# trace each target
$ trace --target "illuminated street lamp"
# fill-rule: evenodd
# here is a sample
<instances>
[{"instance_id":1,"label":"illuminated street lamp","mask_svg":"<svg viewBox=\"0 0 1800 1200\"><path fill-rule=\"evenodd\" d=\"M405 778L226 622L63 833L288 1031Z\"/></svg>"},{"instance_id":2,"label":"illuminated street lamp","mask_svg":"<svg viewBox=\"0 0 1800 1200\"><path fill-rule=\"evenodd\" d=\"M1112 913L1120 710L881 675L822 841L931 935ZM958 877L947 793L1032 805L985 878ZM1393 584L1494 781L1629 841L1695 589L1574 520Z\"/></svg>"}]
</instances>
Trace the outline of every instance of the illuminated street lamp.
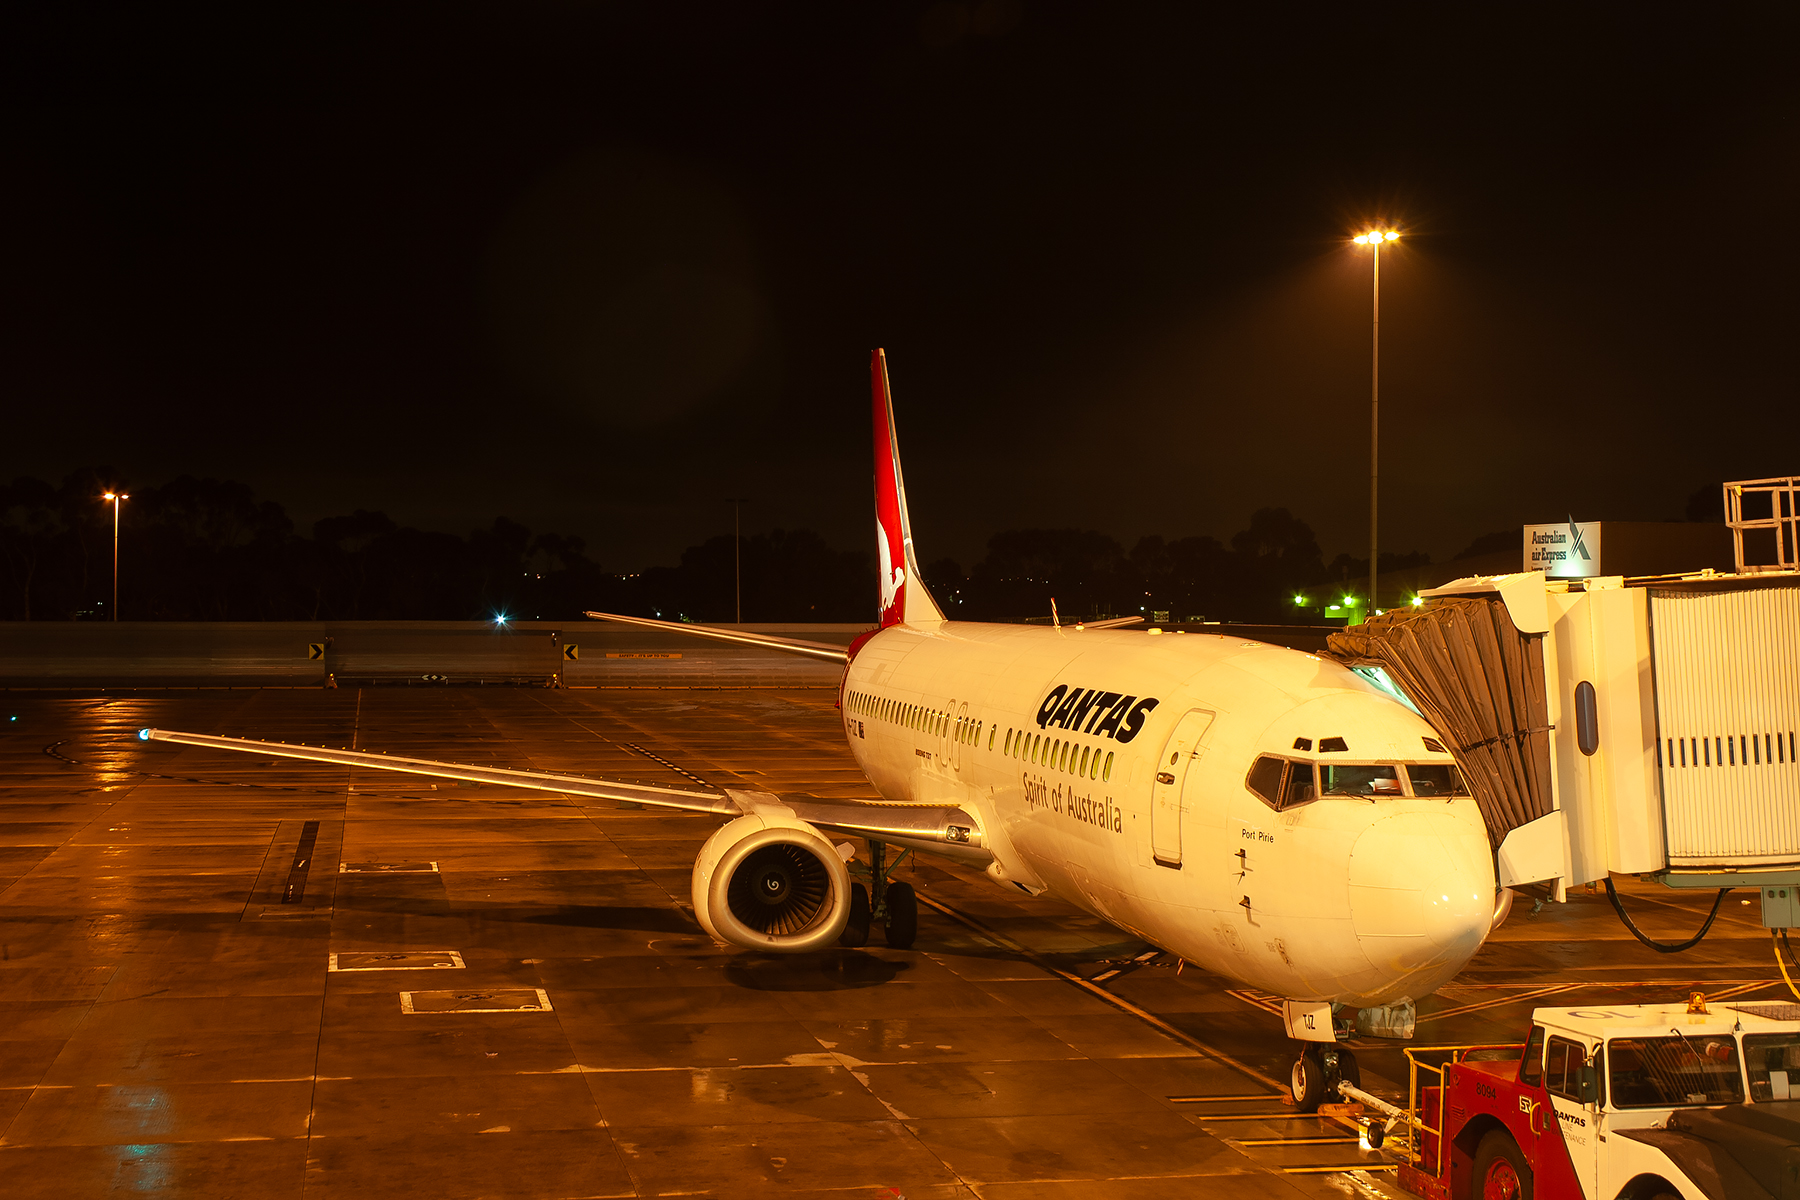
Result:
<instances>
[{"instance_id":1,"label":"illuminated street lamp","mask_svg":"<svg viewBox=\"0 0 1800 1200\"><path fill-rule=\"evenodd\" d=\"M130 498L128 494L109 492L104 494L103 499L112 503L115 510L115 520L113 558L113 577L112 620L118 621L118 562L120 519L120 508L122 501Z\"/></svg>"},{"instance_id":2,"label":"illuminated street lamp","mask_svg":"<svg viewBox=\"0 0 1800 1200\"><path fill-rule=\"evenodd\" d=\"M1371 405L1370 563L1370 611L1375 611L1378 561L1378 431L1379 401L1379 266L1381 245L1399 240L1400 234L1390 229L1369 231L1351 238L1353 243L1370 247L1373 262L1372 350Z\"/></svg>"}]
</instances>

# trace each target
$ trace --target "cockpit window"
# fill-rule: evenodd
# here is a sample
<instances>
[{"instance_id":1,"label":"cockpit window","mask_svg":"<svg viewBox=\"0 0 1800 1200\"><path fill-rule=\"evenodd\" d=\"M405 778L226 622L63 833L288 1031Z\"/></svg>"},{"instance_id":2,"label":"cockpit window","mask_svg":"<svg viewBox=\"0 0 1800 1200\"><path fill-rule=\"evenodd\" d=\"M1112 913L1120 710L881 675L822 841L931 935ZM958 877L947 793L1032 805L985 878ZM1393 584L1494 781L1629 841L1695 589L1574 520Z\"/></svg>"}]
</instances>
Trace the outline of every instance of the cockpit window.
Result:
<instances>
[{"instance_id":1,"label":"cockpit window","mask_svg":"<svg viewBox=\"0 0 1800 1200\"><path fill-rule=\"evenodd\" d=\"M1313 764L1306 762L1290 762L1283 784L1281 804L1277 807L1283 810L1311 802L1317 795Z\"/></svg>"},{"instance_id":2,"label":"cockpit window","mask_svg":"<svg viewBox=\"0 0 1800 1200\"><path fill-rule=\"evenodd\" d=\"M1413 796L1430 797L1468 794L1468 790L1457 767L1449 764L1409 764L1406 769L1411 784Z\"/></svg>"},{"instance_id":3,"label":"cockpit window","mask_svg":"<svg viewBox=\"0 0 1800 1200\"><path fill-rule=\"evenodd\" d=\"M1395 765L1375 764L1322 764L1318 767L1321 778L1322 794L1379 797L1400 797L1403 793L1398 769Z\"/></svg>"},{"instance_id":4,"label":"cockpit window","mask_svg":"<svg viewBox=\"0 0 1800 1200\"><path fill-rule=\"evenodd\" d=\"M1272 807L1279 807L1280 788L1285 761L1271 756L1262 756L1255 761L1247 779L1247 786Z\"/></svg>"},{"instance_id":5,"label":"cockpit window","mask_svg":"<svg viewBox=\"0 0 1800 1200\"><path fill-rule=\"evenodd\" d=\"M1247 786L1275 811L1282 811L1308 803L1317 797L1314 765L1309 762L1290 761L1272 756L1262 756L1257 759L1247 779Z\"/></svg>"}]
</instances>

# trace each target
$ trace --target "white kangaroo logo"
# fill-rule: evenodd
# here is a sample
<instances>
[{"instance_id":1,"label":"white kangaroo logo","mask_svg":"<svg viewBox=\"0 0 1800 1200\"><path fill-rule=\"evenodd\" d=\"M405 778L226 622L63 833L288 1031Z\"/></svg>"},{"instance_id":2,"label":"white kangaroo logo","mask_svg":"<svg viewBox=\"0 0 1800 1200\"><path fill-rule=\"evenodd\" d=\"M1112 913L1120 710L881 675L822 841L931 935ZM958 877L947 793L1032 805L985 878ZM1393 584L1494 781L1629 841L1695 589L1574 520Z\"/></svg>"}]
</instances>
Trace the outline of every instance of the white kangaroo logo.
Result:
<instances>
[{"instance_id":1,"label":"white kangaroo logo","mask_svg":"<svg viewBox=\"0 0 1800 1200\"><path fill-rule=\"evenodd\" d=\"M881 607L884 613L892 608L905 582L905 570L903 566L895 566L892 561L889 536L878 517L877 524L880 579Z\"/></svg>"}]
</instances>

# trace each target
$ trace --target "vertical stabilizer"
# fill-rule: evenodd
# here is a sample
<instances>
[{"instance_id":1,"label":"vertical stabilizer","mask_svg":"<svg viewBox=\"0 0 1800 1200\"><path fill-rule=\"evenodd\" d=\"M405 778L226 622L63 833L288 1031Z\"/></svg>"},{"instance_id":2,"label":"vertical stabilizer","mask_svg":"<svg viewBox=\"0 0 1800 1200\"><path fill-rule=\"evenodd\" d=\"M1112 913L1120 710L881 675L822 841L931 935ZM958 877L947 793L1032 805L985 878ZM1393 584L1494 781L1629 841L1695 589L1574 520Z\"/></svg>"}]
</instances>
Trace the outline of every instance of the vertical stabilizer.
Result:
<instances>
[{"instance_id":1,"label":"vertical stabilizer","mask_svg":"<svg viewBox=\"0 0 1800 1200\"><path fill-rule=\"evenodd\" d=\"M884 351L879 348L872 353L871 370L873 405L875 490L878 541L879 597L882 627L903 623L915 626L941 624L945 619L926 589L917 565L907 508Z\"/></svg>"}]
</instances>

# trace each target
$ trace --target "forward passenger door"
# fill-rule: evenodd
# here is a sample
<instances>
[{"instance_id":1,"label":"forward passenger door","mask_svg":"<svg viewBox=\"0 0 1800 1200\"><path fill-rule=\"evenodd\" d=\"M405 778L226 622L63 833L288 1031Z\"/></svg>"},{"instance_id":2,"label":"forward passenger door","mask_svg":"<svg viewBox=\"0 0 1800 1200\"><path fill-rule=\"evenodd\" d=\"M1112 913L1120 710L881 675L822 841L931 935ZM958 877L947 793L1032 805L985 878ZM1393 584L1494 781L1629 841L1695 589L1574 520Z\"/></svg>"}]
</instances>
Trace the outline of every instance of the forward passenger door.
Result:
<instances>
[{"instance_id":1,"label":"forward passenger door","mask_svg":"<svg viewBox=\"0 0 1800 1200\"><path fill-rule=\"evenodd\" d=\"M1184 789L1190 769L1203 754L1202 740L1214 718L1211 711L1193 710L1183 716L1167 740L1156 765L1150 809L1152 856L1156 865L1180 870L1183 860L1182 826L1184 809Z\"/></svg>"}]
</instances>

